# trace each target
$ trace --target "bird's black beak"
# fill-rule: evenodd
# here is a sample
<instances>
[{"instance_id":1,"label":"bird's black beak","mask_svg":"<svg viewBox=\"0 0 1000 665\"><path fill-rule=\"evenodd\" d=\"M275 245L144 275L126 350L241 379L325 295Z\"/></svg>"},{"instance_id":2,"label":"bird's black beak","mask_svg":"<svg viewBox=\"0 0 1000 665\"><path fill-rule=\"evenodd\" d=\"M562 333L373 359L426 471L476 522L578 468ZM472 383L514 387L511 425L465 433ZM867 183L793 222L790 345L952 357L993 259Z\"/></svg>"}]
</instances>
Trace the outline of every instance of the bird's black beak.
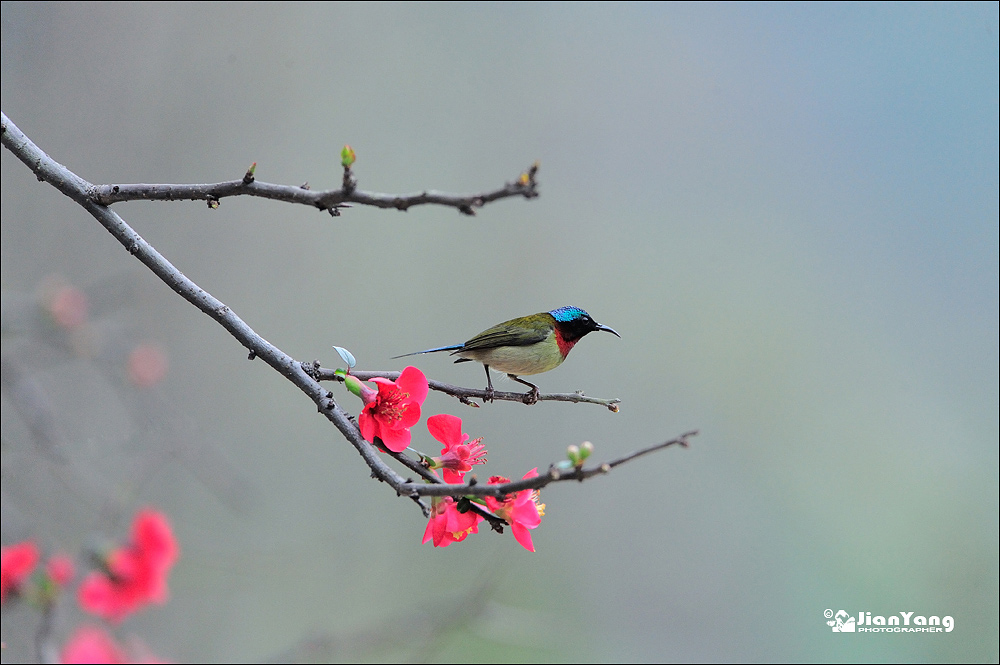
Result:
<instances>
[{"instance_id":1,"label":"bird's black beak","mask_svg":"<svg viewBox=\"0 0 1000 665\"><path fill-rule=\"evenodd\" d=\"M596 326L595 330L609 332L621 338L621 335L612 328L601 324L595 324Z\"/></svg>"}]
</instances>

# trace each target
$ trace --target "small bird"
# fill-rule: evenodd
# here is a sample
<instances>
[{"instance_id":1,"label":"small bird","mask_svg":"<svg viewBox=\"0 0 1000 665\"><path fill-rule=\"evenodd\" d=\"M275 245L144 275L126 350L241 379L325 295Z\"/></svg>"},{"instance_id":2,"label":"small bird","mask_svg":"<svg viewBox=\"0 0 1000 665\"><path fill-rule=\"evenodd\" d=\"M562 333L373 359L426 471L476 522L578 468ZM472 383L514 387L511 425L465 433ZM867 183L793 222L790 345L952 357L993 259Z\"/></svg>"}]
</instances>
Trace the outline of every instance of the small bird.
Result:
<instances>
[{"instance_id":1,"label":"small bird","mask_svg":"<svg viewBox=\"0 0 1000 665\"><path fill-rule=\"evenodd\" d=\"M584 310L574 306L567 306L549 311L509 320L487 329L462 344L452 345L396 356L398 358L427 353L448 351L460 358L454 362L478 361L484 365L488 381L486 400L492 401L494 392L489 368L506 373L512 379L532 389L524 396L525 403L531 404L538 400L539 390L537 386L519 378L519 376L536 374L552 370L561 364L578 341L592 331L606 331L621 337L616 331L607 326L599 324Z\"/></svg>"}]
</instances>

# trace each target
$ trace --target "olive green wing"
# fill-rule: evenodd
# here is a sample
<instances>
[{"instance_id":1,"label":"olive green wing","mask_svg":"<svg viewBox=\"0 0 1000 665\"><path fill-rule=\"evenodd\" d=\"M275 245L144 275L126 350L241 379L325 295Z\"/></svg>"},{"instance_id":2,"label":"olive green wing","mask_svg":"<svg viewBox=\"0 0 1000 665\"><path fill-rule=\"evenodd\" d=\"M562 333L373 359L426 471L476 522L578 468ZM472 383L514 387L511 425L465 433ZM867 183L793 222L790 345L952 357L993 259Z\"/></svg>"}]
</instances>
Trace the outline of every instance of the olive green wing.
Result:
<instances>
[{"instance_id":1,"label":"olive green wing","mask_svg":"<svg viewBox=\"0 0 1000 665\"><path fill-rule=\"evenodd\" d=\"M542 325L537 326L511 325L515 322L505 322L483 331L465 343L462 350L490 349L505 346L526 346L544 341L551 331L550 327Z\"/></svg>"}]
</instances>

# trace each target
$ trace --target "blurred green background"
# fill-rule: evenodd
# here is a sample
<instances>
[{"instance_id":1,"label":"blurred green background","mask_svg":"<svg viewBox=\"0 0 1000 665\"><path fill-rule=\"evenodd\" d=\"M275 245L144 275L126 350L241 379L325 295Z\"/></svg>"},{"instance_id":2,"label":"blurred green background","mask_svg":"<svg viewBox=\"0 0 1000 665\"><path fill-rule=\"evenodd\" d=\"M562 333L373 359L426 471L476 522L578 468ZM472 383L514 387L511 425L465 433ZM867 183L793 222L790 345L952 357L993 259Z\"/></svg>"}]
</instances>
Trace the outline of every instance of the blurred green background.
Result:
<instances>
[{"instance_id":1,"label":"blurred green background","mask_svg":"<svg viewBox=\"0 0 1000 665\"><path fill-rule=\"evenodd\" d=\"M126 621L117 634L138 636L160 657L176 660L681 661L994 661L998 651L998 5L984 4L816 5L2 4L2 108L48 154L92 182L213 182L239 178L254 160L259 181L338 187L340 147L353 145L360 188L384 192L479 192L502 184L539 159L540 199L494 202L472 218L429 205L405 213L354 207L337 219L309 208L247 198L227 199L213 212L202 202L116 204L114 208L174 264L291 356L337 366L333 343L351 349L364 369L401 369L397 354L460 341L504 319L573 303L622 334L588 336L561 368L535 378L544 392L576 391L624 400L618 415L593 405L499 403L475 410L433 393L423 412L453 412L490 447L486 471L514 477L562 458L567 445L590 439L604 459L699 428L691 449L669 449L583 485L556 485L542 493L547 510L530 555L510 537L485 533L442 550L419 544L426 523L414 505L373 481L357 455L301 394L138 264L92 218L2 150L3 424L3 544L35 536L49 550L80 551L99 537L122 538L137 507L155 504L171 517L182 548L168 603ZM827 609L954 616L954 632L930 636L832 634L822 613ZM56 280L84 289L90 306L87 340L68 340L43 312ZM135 343L159 344L170 370L155 387L137 392L123 379L125 358ZM22 606L3 610L4 661L31 661L36 612ZM415 361L431 378L482 388L482 369L432 355ZM48 405L45 437L21 394L26 384ZM56 628L61 641L80 620L67 601ZM335 385L335 396L353 413L361 403ZM414 445L435 448L421 423Z\"/></svg>"}]
</instances>

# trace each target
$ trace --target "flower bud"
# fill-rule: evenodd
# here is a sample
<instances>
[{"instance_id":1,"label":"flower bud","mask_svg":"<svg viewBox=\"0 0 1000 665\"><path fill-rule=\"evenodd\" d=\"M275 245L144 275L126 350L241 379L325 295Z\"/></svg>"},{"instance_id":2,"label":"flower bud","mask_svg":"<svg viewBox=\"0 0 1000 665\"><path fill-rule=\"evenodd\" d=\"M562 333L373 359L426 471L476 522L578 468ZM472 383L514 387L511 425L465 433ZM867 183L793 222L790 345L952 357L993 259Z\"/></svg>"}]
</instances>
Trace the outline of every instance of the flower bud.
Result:
<instances>
[{"instance_id":1,"label":"flower bud","mask_svg":"<svg viewBox=\"0 0 1000 665\"><path fill-rule=\"evenodd\" d=\"M371 389L358 379L352 375L344 375L344 381L345 385L350 392L361 398L366 405L376 400L377 390Z\"/></svg>"},{"instance_id":2,"label":"flower bud","mask_svg":"<svg viewBox=\"0 0 1000 665\"><path fill-rule=\"evenodd\" d=\"M350 145L345 144L341 152L341 160L342 166L346 169L350 168L356 160L356 156L354 151Z\"/></svg>"}]
</instances>

